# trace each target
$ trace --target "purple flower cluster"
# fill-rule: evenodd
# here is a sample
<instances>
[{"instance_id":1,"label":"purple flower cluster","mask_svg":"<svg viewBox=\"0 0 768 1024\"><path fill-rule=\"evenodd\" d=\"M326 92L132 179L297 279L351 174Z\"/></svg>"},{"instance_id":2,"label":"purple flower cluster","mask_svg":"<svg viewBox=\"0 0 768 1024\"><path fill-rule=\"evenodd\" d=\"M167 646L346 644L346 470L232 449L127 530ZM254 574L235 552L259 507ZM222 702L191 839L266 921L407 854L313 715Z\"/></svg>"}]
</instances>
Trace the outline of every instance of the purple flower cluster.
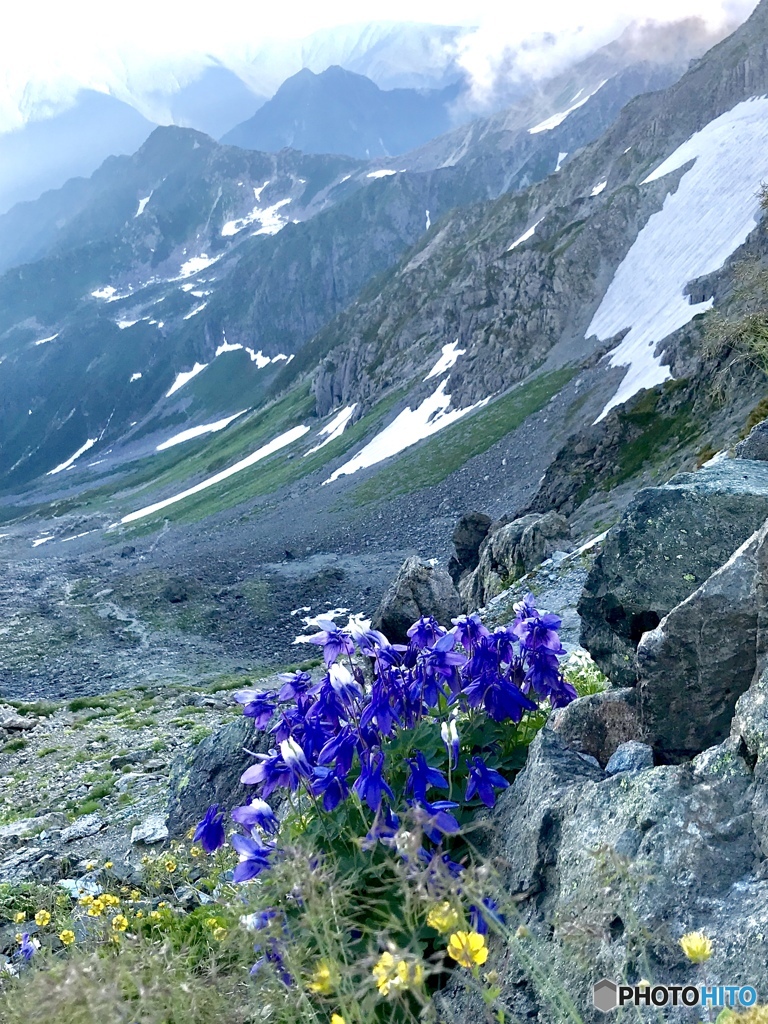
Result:
<instances>
[{"instance_id":1,"label":"purple flower cluster","mask_svg":"<svg viewBox=\"0 0 768 1024\"><path fill-rule=\"evenodd\" d=\"M253 689L238 691L234 696L259 729L269 729L275 745L242 774L241 782L259 787L260 796L246 807L236 808L231 817L249 831L251 838L236 837L241 860L236 873L239 879L252 878L268 865L271 846L254 837L253 828L274 833L278 823L266 799L280 787L293 793L300 789L329 813L354 796L374 817L366 842L390 841L398 829L398 802L392 788L386 749L399 732L413 729L426 720L439 727L451 772L458 766L462 747L455 717L460 713L487 715L493 722L518 722L545 700L554 708L568 704L577 694L563 678L558 659L564 652L558 636L560 621L555 615L540 615L530 594L516 607L517 617L508 626L489 631L477 615L455 619L449 631L431 617L423 617L408 630L408 645L391 644L383 634L353 621L343 629L330 620L317 620L321 631L308 641L322 648L326 673L316 684L307 671L283 675L279 692ZM431 791L450 789L446 777L419 752L407 762L406 800L426 836L435 844L459 831L455 801L435 798ZM466 751L466 801L478 798L490 808L495 803L495 791L509 784L475 751ZM373 670L367 675L359 663L367 659Z\"/></svg>"}]
</instances>

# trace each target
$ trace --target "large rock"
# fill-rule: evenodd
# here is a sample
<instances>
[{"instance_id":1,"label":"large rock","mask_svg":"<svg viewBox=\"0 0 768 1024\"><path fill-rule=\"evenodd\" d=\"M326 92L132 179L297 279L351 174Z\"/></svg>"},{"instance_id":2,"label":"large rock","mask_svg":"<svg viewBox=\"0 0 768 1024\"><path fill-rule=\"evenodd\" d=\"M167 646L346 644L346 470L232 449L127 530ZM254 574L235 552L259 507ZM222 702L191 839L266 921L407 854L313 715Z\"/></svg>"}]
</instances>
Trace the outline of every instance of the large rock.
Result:
<instances>
[{"instance_id":1,"label":"large rock","mask_svg":"<svg viewBox=\"0 0 768 1024\"><path fill-rule=\"evenodd\" d=\"M539 564L557 550L570 545L571 533L567 521L559 513L549 512L545 514L530 514L509 522L501 521L493 526L480 548L478 565L474 572L461 580L459 587L466 609L471 611L483 606L509 586L512 582Z\"/></svg>"},{"instance_id":2,"label":"large rock","mask_svg":"<svg viewBox=\"0 0 768 1024\"><path fill-rule=\"evenodd\" d=\"M455 553L451 558L449 564L449 573L456 584L464 573L473 571L477 567L479 560L479 549L486 537L492 524L492 518L486 514L477 511L473 511L463 515L458 522L452 537Z\"/></svg>"},{"instance_id":3,"label":"large rock","mask_svg":"<svg viewBox=\"0 0 768 1024\"><path fill-rule=\"evenodd\" d=\"M604 767L620 746L630 741L639 741L642 733L636 690L632 688L618 688L579 698L563 708L553 711L546 726L557 733L560 739L571 749L594 757Z\"/></svg>"},{"instance_id":4,"label":"large rock","mask_svg":"<svg viewBox=\"0 0 768 1024\"><path fill-rule=\"evenodd\" d=\"M403 563L395 579L385 593L372 621L373 626L385 634L391 642L407 643L407 630L422 616L431 615L445 625L461 613L462 608L460 596L447 572L412 556Z\"/></svg>"},{"instance_id":5,"label":"large rock","mask_svg":"<svg viewBox=\"0 0 768 1024\"><path fill-rule=\"evenodd\" d=\"M740 460L727 460L708 464L696 473L680 474L663 487L644 489L632 500L619 524L610 531L588 578L578 608L582 621L581 641L603 672L619 685L630 686L636 684L635 650L643 634L659 625L661 619L699 587L768 518L768 463Z\"/></svg>"},{"instance_id":6,"label":"large rock","mask_svg":"<svg viewBox=\"0 0 768 1024\"><path fill-rule=\"evenodd\" d=\"M641 718L645 739L667 759L687 759L722 740L728 735L737 700L751 685L756 666L758 553L766 543L768 525L764 525L719 569L699 588L664 617L659 626L644 635L637 650Z\"/></svg>"},{"instance_id":7,"label":"large rock","mask_svg":"<svg viewBox=\"0 0 768 1024\"><path fill-rule=\"evenodd\" d=\"M764 420L753 427L749 435L735 446L734 455L737 459L768 461L768 420Z\"/></svg>"},{"instance_id":8,"label":"large rock","mask_svg":"<svg viewBox=\"0 0 768 1024\"><path fill-rule=\"evenodd\" d=\"M607 1019L592 1006L592 983L603 977L635 983L647 976L658 984L756 984L762 996L765 985L765 935L768 930L768 884L756 855L754 803L759 784L739 752L739 741L729 740L684 765L650 767L609 777L564 745L556 732L545 728L532 744L526 768L501 796L482 839L483 851L500 869L499 898L512 916L512 926L525 925L522 936L505 944L491 938L491 954L484 970L498 971L502 999L513 1019L555 1024L578 1019L593 1024ZM441 1004L440 1020L445 1024L485 1019L479 993L456 973ZM686 962L678 943L682 933L700 929L713 938L713 956L704 966ZM678 1024L696 1019L683 1007L664 1009L663 1020ZM563 1011L558 992L573 1000L579 1017Z\"/></svg>"},{"instance_id":9,"label":"large rock","mask_svg":"<svg viewBox=\"0 0 768 1024\"><path fill-rule=\"evenodd\" d=\"M167 812L167 826L171 837L182 837L191 826L201 820L210 805L218 804L227 811L251 798L256 791L241 785L240 778L244 770L252 764L254 759L246 752L246 748L253 751L266 750L269 745L269 734L255 732L252 719L243 716L216 731L177 758L171 766Z\"/></svg>"}]
</instances>

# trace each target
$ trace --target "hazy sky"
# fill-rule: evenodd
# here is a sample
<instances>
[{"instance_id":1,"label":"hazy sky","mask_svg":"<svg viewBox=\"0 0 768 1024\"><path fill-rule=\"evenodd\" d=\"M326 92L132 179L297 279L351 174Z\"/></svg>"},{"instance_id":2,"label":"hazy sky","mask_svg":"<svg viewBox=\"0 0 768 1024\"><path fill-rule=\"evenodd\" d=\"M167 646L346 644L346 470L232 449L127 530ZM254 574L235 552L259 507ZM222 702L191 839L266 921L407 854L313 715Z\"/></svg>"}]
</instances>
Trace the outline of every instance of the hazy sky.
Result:
<instances>
[{"instance_id":1,"label":"hazy sky","mask_svg":"<svg viewBox=\"0 0 768 1024\"><path fill-rule=\"evenodd\" d=\"M267 38L300 38L320 28L378 20L408 20L476 27L463 44L461 60L480 88L491 81L506 49L526 44L527 59L533 69L577 57L614 37L633 19L669 21L697 14L712 26L745 18L756 5L756 0L559 0L349 0L293 0L289 4L259 0L221 0L203 5L189 0L24 0L12 6L6 2L0 24L0 122L13 106L21 119L44 98L59 99L82 84L107 91L119 80L132 92L163 84L163 76L182 78L198 65L202 54L211 54L232 66L254 54ZM558 33L559 43L540 45L544 33Z\"/></svg>"}]
</instances>

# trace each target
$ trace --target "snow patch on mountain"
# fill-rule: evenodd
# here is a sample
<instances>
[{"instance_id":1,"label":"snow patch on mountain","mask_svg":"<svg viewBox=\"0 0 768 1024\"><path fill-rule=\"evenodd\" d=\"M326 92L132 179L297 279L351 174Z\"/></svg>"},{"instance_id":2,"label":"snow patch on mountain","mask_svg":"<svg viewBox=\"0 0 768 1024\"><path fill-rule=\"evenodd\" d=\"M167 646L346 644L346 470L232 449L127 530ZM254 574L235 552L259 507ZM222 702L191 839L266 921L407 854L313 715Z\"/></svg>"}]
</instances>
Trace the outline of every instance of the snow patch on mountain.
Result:
<instances>
[{"instance_id":1,"label":"snow patch on mountain","mask_svg":"<svg viewBox=\"0 0 768 1024\"><path fill-rule=\"evenodd\" d=\"M293 428L281 435L232 466L173 496L128 514L120 520L120 524L126 524L148 516L213 486L255 464L277 451L291 444L310 431L310 426L301 425Z\"/></svg>"},{"instance_id":2,"label":"snow patch on mountain","mask_svg":"<svg viewBox=\"0 0 768 1024\"><path fill-rule=\"evenodd\" d=\"M319 450L342 435L356 408L358 403L352 405L344 408L324 427L318 432L318 436L325 439L305 453L305 457Z\"/></svg>"},{"instance_id":3,"label":"snow patch on mountain","mask_svg":"<svg viewBox=\"0 0 768 1024\"><path fill-rule=\"evenodd\" d=\"M448 380L443 380L433 394L427 398L414 410L406 408L356 455L333 473L323 484L331 483L343 475L350 475L361 469L369 467L397 454L421 440L434 434L462 418L475 409L486 404L490 399L485 399L466 408L448 411L452 397L444 392Z\"/></svg>"},{"instance_id":4,"label":"snow patch on mountain","mask_svg":"<svg viewBox=\"0 0 768 1024\"><path fill-rule=\"evenodd\" d=\"M47 475L55 475L70 468L80 457L97 443L98 438L89 439L72 455L66 460L47 473Z\"/></svg>"},{"instance_id":5,"label":"snow patch on mountain","mask_svg":"<svg viewBox=\"0 0 768 1024\"><path fill-rule=\"evenodd\" d=\"M607 186L607 179L595 185L591 191L590 196L595 197L599 196L605 189Z\"/></svg>"},{"instance_id":6,"label":"snow patch on mountain","mask_svg":"<svg viewBox=\"0 0 768 1024\"><path fill-rule=\"evenodd\" d=\"M183 263L179 270L179 274L177 279L181 279L193 276L199 273L219 260L223 254L212 257L208 257L206 253L203 253L198 256L193 257Z\"/></svg>"},{"instance_id":7,"label":"snow patch on mountain","mask_svg":"<svg viewBox=\"0 0 768 1024\"><path fill-rule=\"evenodd\" d=\"M397 174L397 170L391 169L381 169L369 173L365 176L369 179L377 179Z\"/></svg>"},{"instance_id":8,"label":"snow patch on mountain","mask_svg":"<svg viewBox=\"0 0 768 1024\"><path fill-rule=\"evenodd\" d=\"M149 195L145 197L140 199L136 213L134 215L134 219L137 218L143 214L146 207L151 198L153 192L151 191Z\"/></svg>"},{"instance_id":9,"label":"snow patch on mountain","mask_svg":"<svg viewBox=\"0 0 768 1024\"><path fill-rule=\"evenodd\" d=\"M611 354L610 365L629 367L622 383L598 419L641 389L653 386L671 377L669 370L654 353L657 343L712 306L712 300L692 304L683 291L691 280L718 270L754 229L760 210L757 194L761 183L768 175L768 97L746 100L715 119L687 140L641 183L650 183L694 161L675 192L668 195L661 210L650 217L619 267L585 335L603 340L629 328L628 334Z\"/></svg>"},{"instance_id":10,"label":"snow patch on mountain","mask_svg":"<svg viewBox=\"0 0 768 1024\"><path fill-rule=\"evenodd\" d=\"M571 105L566 110L554 114L528 130L529 134L536 134L542 132L551 130L557 127L573 112L581 107L605 85L608 79L604 79L592 92L581 98L576 102L571 101ZM574 101L580 96L583 90L580 90L573 98Z\"/></svg>"},{"instance_id":11,"label":"snow patch on mountain","mask_svg":"<svg viewBox=\"0 0 768 1024\"><path fill-rule=\"evenodd\" d=\"M467 350L462 350L458 349L459 339L442 347L442 355L424 379L424 381L441 375L446 372L454 366L460 356L465 354Z\"/></svg>"},{"instance_id":12,"label":"snow patch on mountain","mask_svg":"<svg viewBox=\"0 0 768 1024\"><path fill-rule=\"evenodd\" d=\"M564 161L568 155L568 152L558 152L558 158L554 173L557 173L560 169Z\"/></svg>"},{"instance_id":13,"label":"snow patch on mountain","mask_svg":"<svg viewBox=\"0 0 768 1024\"><path fill-rule=\"evenodd\" d=\"M507 251L512 251L533 236L538 226L544 218L542 217L528 229L517 239L510 245Z\"/></svg>"},{"instance_id":14,"label":"snow patch on mountain","mask_svg":"<svg viewBox=\"0 0 768 1024\"><path fill-rule=\"evenodd\" d=\"M198 374L204 370L208 364L204 364L196 362L190 371L182 372L178 373L177 377L165 397L170 397Z\"/></svg>"},{"instance_id":15,"label":"snow patch on mountain","mask_svg":"<svg viewBox=\"0 0 768 1024\"><path fill-rule=\"evenodd\" d=\"M202 302L196 306L191 309L183 318L183 320L188 320L203 311L207 306L207 302Z\"/></svg>"},{"instance_id":16,"label":"snow patch on mountain","mask_svg":"<svg viewBox=\"0 0 768 1024\"><path fill-rule=\"evenodd\" d=\"M173 436L164 442L157 446L156 451L160 452L208 433L214 433L222 430L236 419L244 414L248 410L241 410L241 411L213 423L201 425L187 429Z\"/></svg>"},{"instance_id":17,"label":"snow patch on mountain","mask_svg":"<svg viewBox=\"0 0 768 1024\"><path fill-rule=\"evenodd\" d=\"M33 346L40 346L50 342L58 338L59 334L58 332L52 335L35 341Z\"/></svg>"},{"instance_id":18,"label":"snow patch on mountain","mask_svg":"<svg viewBox=\"0 0 768 1024\"><path fill-rule=\"evenodd\" d=\"M134 372L130 378L129 383L132 383L142 379L142 372Z\"/></svg>"},{"instance_id":19,"label":"snow patch on mountain","mask_svg":"<svg viewBox=\"0 0 768 1024\"><path fill-rule=\"evenodd\" d=\"M279 215L278 211L292 202L290 198L285 198L265 209L261 209L258 205L246 216L225 223L221 230L221 236L226 237L231 237L253 224L259 224L258 229L252 234L259 235L264 234L273 235L277 233L288 223L288 219ZM261 190L265 187L267 183L260 189L254 189L254 193L260 194Z\"/></svg>"}]
</instances>

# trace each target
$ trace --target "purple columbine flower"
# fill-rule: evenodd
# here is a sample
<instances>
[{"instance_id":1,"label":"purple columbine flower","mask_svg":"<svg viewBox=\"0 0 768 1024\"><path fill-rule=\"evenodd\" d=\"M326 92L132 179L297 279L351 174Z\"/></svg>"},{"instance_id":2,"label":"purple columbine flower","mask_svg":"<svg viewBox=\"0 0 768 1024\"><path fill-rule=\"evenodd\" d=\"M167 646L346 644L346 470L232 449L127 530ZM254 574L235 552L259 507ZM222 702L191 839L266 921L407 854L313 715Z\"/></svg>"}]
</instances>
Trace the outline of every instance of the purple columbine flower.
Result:
<instances>
[{"instance_id":1,"label":"purple columbine flower","mask_svg":"<svg viewBox=\"0 0 768 1024\"><path fill-rule=\"evenodd\" d=\"M294 792L298 787L300 781L311 777L312 769L300 744L294 738L290 737L280 743L280 753L290 773L290 789Z\"/></svg>"},{"instance_id":2,"label":"purple columbine flower","mask_svg":"<svg viewBox=\"0 0 768 1024\"><path fill-rule=\"evenodd\" d=\"M451 620L455 627L454 632L458 641L466 650L471 652L480 638L488 635L488 631L476 613L470 616L462 616Z\"/></svg>"},{"instance_id":3,"label":"purple columbine flower","mask_svg":"<svg viewBox=\"0 0 768 1024\"><path fill-rule=\"evenodd\" d=\"M494 788L507 788L509 783L495 770L488 767L480 756L473 756L469 762L469 772L465 796L466 801L470 800L477 794L484 804L490 808L494 806L496 799Z\"/></svg>"},{"instance_id":4,"label":"purple columbine flower","mask_svg":"<svg viewBox=\"0 0 768 1024\"><path fill-rule=\"evenodd\" d=\"M472 929L482 935L487 934L489 929L489 922L504 925L506 922L505 916L498 911L498 902L489 897L484 897L481 906L471 905L469 909L470 920Z\"/></svg>"},{"instance_id":5,"label":"purple columbine flower","mask_svg":"<svg viewBox=\"0 0 768 1024\"><path fill-rule=\"evenodd\" d=\"M311 673L307 671L297 671L293 673L283 673L278 677L284 684L279 693L279 700L284 701L294 700L300 695L306 692L311 683Z\"/></svg>"},{"instance_id":6,"label":"purple columbine flower","mask_svg":"<svg viewBox=\"0 0 768 1024\"><path fill-rule=\"evenodd\" d=\"M348 798L350 790L345 777L339 774L338 769L334 770L323 766L318 766L314 770L311 788L312 794L316 797L322 797L323 808L328 812L334 811L337 806Z\"/></svg>"},{"instance_id":7,"label":"purple columbine flower","mask_svg":"<svg viewBox=\"0 0 768 1024\"><path fill-rule=\"evenodd\" d=\"M456 835L460 830L460 825L456 818L449 811L459 806L456 802L445 800L440 800L432 803L425 801L413 804L417 822L421 825L425 834L433 843L438 844L444 835Z\"/></svg>"},{"instance_id":8,"label":"purple columbine flower","mask_svg":"<svg viewBox=\"0 0 768 1024\"><path fill-rule=\"evenodd\" d=\"M317 618L317 624L322 631L310 638L307 642L323 647L323 653L326 666L332 665L339 655L343 653L350 655L354 652L354 643L351 637L331 620Z\"/></svg>"},{"instance_id":9,"label":"purple columbine flower","mask_svg":"<svg viewBox=\"0 0 768 1024\"><path fill-rule=\"evenodd\" d=\"M559 662L555 653L545 648L539 648L529 655L530 666L524 681L539 695L549 699L553 708L564 707L577 697L576 689L563 678Z\"/></svg>"},{"instance_id":10,"label":"purple columbine flower","mask_svg":"<svg viewBox=\"0 0 768 1024\"><path fill-rule=\"evenodd\" d=\"M258 827L269 834L273 834L279 829L279 822L271 806L263 799L255 798L247 805L237 807L230 812L232 819L249 830Z\"/></svg>"},{"instance_id":11,"label":"purple columbine flower","mask_svg":"<svg viewBox=\"0 0 768 1024\"><path fill-rule=\"evenodd\" d=\"M331 685L344 703L348 706L361 698L363 694L362 688L349 670L343 664L332 664L329 670L329 676Z\"/></svg>"},{"instance_id":12,"label":"purple columbine flower","mask_svg":"<svg viewBox=\"0 0 768 1024\"><path fill-rule=\"evenodd\" d=\"M233 834L231 838L231 843L239 857L239 862L235 867L233 873L233 882L238 883L249 881L271 866L269 858L274 849L274 844L265 844L256 839Z\"/></svg>"},{"instance_id":13,"label":"purple columbine flower","mask_svg":"<svg viewBox=\"0 0 768 1024\"><path fill-rule=\"evenodd\" d=\"M203 819L198 824L193 838L193 842L200 842L205 852L211 854L224 845L225 839L225 831L223 823L224 817L224 812L219 810L219 806L215 804L209 807Z\"/></svg>"},{"instance_id":14,"label":"purple columbine flower","mask_svg":"<svg viewBox=\"0 0 768 1024\"><path fill-rule=\"evenodd\" d=\"M377 812L372 826L362 843L363 849L369 850L379 842L391 846L400 824L399 818L384 801L381 805Z\"/></svg>"},{"instance_id":15,"label":"purple columbine flower","mask_svg":"<svg viewBox=\"0 0 768 1024\"><path fill-rule=\"evenodd\" d=\"M457 766L460 752L460 740L455 720L451 719L449 723L444 721L441 725L441 738L447 750L450 770L454 770Z\"/></svg>"},{"instance_id":16,"label":"purple columbine flower","mask_svg":"<svg viewBox=\"0 0 768 1024\"><path fill-rule=\"evenodd\" d=\"M384 765L384 753L379 749L375 750L363 752L361 759L361 772L353 787L360 800L366 802L372 812L376 812L380 806L384 793L394 802L394 795L382 774Z\"/></svg>"},{"instance_id":17,"label":"purple columbine flower","mask_svg":"<svg viewBox=\"0 0 768 1024\"><path fill-rule=\"evenodd\" d=\"M27 962L29 962L35 954L37 950L37 948L33 941L30 940L30 935L26 932L22 934L17 954Z\"/></svg>"},{"instance_id":18,"label":"purple columbine flower","mask_svg":"<svg viewBox=\"0 0 768 1024\"><path fill-rule=\"evenodd\" d=\"M279 951L273 946L266 949L263 956L259 958L250 969L250 974L255 975L268 963L273 966L277 975L283 984L287 987L291 987L294 983L291 975L286 969L283 958ZM257 952L261 947L255 947Z\"/></svg>"},{"instance_id":19,"label":"purple columbine flower","mask_svg":"<svg viewBox=\"0 0 768 1024\"><path fill-rule=\"evenodd\" d=\"M241 783L245 785L262 785L262 797L267 798L277 787L290 785L292 774L281 755L273 749L267 754L257 754L258 763L251 766L244 771L240 779Z\"/></svg>"},{"instance_id":20,"label":"purple columbine flower","mask_svg":"<svg viewBox=\"0 0 768 1024\"><path fill-rule=\"evenodd\" d=\"M414 794L414 799L420 802L426 802L426 791L431 787L443 789L448 789L447 780L441 772L429 765L423 752L418 751L414 759L408 759L409 775L406 785L406 791Z\"/></svg>"},{"instance_id":21,"label":"purple columbine flower","mask_svg":"<svg viewBox=\"0 0 768 1024\"><path fill-rule=\"evenodd\" d=\"M407 634L412 645L420 649L431 646L437 642L440 638L446 634L446 631L433 616L423 616L407 630Z\"/></svg>"},{"instance_id":22,"label":"purple columbine flower","mask_svg":"<svg viewBox=\"0 0 768 1024\"><path fill-rule=\"evenodd\" d=\"M325 743L319 753L317 759L319 765L328 766L335 760L335 772L340 777L346 777L351 769L358 738L350 726L344 726L339 732Z\"/></svg>"},{"instance_id":23,"label":"purple columbine flower","mask_svg":"<svg viewBox=\"0 0 768 1024\"><path fill-rule=\"evenodd\" d=\"M243 715L254 718L254 723L257 728L262 729L268 725L276 709L275 695L269 691L262 690L244 689L234 693L234 700L243 706Z\"/></svg>"},{"instance_id":24,"label":"purple columbine flower","mask_svg":"<svg viewBox=\"0 0 768 1024\"><path fill-rule=\"evenodd\" d=\"M360 718L361 727L365 727L374 722L381 735L388 736L392 734L395 723L402 724L401 719L396 710L392 705L392 689L387 678L382 676L373 685L368 702Z\"/></svg>"},{"instance_id":25,"label":"purple columbine flower","mask_svg":"<svg viewBox=\"0 0 768 1024\"><path fill-rule=\"evenodd\" d=\"M524 694L512 683L494 673L486 673L466 687L463 692L470 706L475 708L483 704L486 712L494 721L501 722L509 719L518 723L526 710L535 710L537 705Z\"/></svg>"}]
</instances>

